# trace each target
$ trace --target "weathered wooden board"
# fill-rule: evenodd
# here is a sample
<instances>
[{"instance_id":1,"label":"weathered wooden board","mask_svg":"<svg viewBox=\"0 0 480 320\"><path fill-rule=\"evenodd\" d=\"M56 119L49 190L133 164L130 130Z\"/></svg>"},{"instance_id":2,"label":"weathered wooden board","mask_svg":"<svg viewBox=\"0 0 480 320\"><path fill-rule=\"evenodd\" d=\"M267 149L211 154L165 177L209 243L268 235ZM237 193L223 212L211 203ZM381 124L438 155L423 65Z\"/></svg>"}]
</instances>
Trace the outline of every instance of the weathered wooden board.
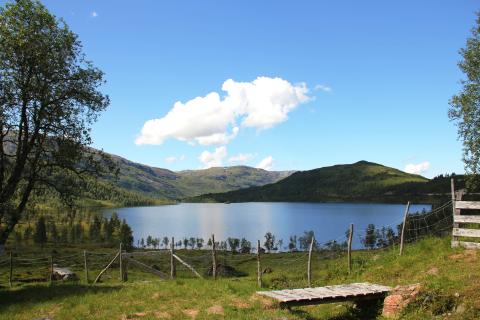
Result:
<instances>
[{"instance_id":1,"label":"weathered wooden board","mask_svg":"<svg viewBox=\"0 0 480 320\"><path fill-rule=\"evenodd\" d=\"M473 229L457 228L453 228L453 236L468 237L480 237L480 229Z\"/></svg>"},{"instance_id":2,"label":"weathered wooden board","mask_svg":"<svg viewBox=\"0 0 480 320\"><path fill-rule=\"evenodd\" d=\"M480 249L480 243L463 241L452 241L452 247L462 247L468 249Z\"/></svg>"},{"instance_id":3,"label":"weathered wooden board","mask_svg":"<svg viewBox=\"0 0 480 320\"><path fill-rule=\"evenodd\" d=\"M480 201L455 201L455 209L476 209L480 210Z\"/></svg>"},{"instance_id":4,"label":"weathered wooden board","mask_svg":"<svg viewBox=\"0 0 480 320\"><path fill-rule=\"evenodd\" d=\"M457 223L479 223L480 225L480 215L454 215L454 222Z\"/></svg>"},{"instance_id":5,"label":"weathered wooden board","mask_svg":"<svg viewBox=\"0 0 480 320\"><path fill-rule=\"evenodd\" d=\"M288 306L301 305L309 305L326 303L344 301L348 301L368 299L376 299L384 296L392 289L389 287L375 284L365 283L355 283L351 284L340 285L321 287L268 291L260 291L256 293L262 295L275 299L282 305Z\"/></svg>"}]
</instances>

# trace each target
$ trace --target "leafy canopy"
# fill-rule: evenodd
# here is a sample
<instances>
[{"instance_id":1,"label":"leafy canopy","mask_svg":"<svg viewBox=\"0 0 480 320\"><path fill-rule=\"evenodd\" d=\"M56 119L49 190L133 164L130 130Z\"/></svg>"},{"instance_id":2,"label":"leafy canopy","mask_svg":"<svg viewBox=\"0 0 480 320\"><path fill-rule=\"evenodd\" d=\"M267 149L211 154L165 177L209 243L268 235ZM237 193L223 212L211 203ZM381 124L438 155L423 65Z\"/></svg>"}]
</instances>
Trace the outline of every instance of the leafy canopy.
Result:
<instances>
[{"instance_id":1,"label":"leafy canopy","mask_svg":"<svg viewBox=\"0 0 480 320\"><path fill-rule=\"evenodd\" d=\"M478 174L480 173L480 14L477 16L476 25L472 28L471 37L467 39L466 47L459 50L462 58L458 65L461 71L465 74L466 78L461 81L462 87L461 91L450 100L450 106L449 115L450 119L456 121L458 128L458 134L463 143L463 159L465 166L466 173L471 175L468 182L469 188L474 188L479 186Z\"/></svg>"},{"instance_id":2,"label":"leafy canopy","mask_svg":"<svg viewBox=\"0 0 480 320\"><path fill-rule=\"evenodd\" d=\"M29 201L31 195L47 189L53 189L65 200L70 199L83 189L81 184L87 175L100 172L102 154L92 152L87 146L91 143L90 126L109 103L109 98L100 92L99 88L103 83L104 74L85 58L80 41L62 20L55 17L37 0L17 0L0 8L0 138L2 147L0 153L0 245L4 243L16 224Z\"/></svg>"}]
</instances>

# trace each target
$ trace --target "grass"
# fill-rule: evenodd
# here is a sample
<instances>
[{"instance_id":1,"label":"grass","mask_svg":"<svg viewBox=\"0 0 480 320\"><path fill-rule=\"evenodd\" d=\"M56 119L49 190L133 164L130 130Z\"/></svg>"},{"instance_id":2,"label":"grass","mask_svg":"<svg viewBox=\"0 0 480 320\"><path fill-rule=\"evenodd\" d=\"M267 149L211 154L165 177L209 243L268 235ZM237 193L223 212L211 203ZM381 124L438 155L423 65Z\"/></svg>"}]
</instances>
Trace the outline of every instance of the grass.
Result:
<instances>
[{"instance_id":1,"label":"grass","mask_svg":"<svg viewBox=\"0 0 480 320\"><path fill-rule=\"evenodd\" d=\"M108 272L102 283L92 286L80 281L76 284L68 283L16 285L11 289L0 289L0 319L31 319L45 317L57 319L257 319L358 319L358 315L350 303L337 303L318 306L298 307L291 310L279 309L272 301L256 296L256 261L250 256L228 254L219 258L219 263L225 262L248 275L242 277L222 278L216 281L209 279L195 279L186 269L179 267L177 280L163 280L130 267L128 282L122 283L118 280L118 265ZM345 256L327 259L316 253L313 258L313 285L318 286L365 281L393 286L420 283L422 288L419 298L405 310L402 319L480 319L480 252L450 248L450 238L430 238L407 246L403 256L399 258L397 249L353 252L353 274L347 274ZM302 253L266 254L262 256L262 267L272 269L263 276L265 290L306 286L306 255ZM209 258L206 251L179 251L178 254L184 257L202 273L206 272ZM161 269L168 272L168 255L164 253L144 262L157 265ZM99 269L91 271L90 278L94 277ZM83 277L82 269L78 267L79 276ZM6 269L0 269L3 275Z\"/></svg>"}]
</instances>

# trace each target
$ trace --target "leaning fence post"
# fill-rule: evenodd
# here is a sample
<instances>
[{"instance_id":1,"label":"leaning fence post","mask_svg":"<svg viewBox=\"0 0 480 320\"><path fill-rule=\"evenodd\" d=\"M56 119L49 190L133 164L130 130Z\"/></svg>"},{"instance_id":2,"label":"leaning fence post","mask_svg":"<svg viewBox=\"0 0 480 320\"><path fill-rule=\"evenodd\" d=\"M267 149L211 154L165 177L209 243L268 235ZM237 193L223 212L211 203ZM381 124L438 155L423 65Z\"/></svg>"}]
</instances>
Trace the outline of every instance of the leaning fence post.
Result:
<instances>
[{"instance_id":1,"label":"leaning fence post","mask_svg":"<svg viewBox=\"0 0 480 320\"><path fill-rule=\"evenodd\" d=\"M217 268L216 253L216 248L214 234L212 234L212 270L212 275L214 280L216 280L217 273L216 266Z\"/></svg>"},{"instance_id":2,"label":"leaning fence post","mask_svg":"<svg viewBox=\"0 0 480 320\"><path fill-rule=\"evenodd\" d=\"M88 273L87 256L87 252L88 251L84 250L84 261L85 277L85 281L88 285L89 280L88 277L89 279Z\"/></svg>"},{"instance_id":3,"label":"leaning fence post","mask_svg":"<svg viewBox=\"0 0 480 320\"><path fill-rule=\"evenodd\" d=\"M262 287L262 276L260 260L260 242L261 241L257 240L257 283L259 287Z\"/></svg>"},{"instance_id":4,"label":"leaning fence post","mask_svg":"<svg viewBox=\"0 0 480 320\"><path fill-rule=\"evenodd\" d=\"M307 268L308 286L311 287L311 259L314 242L314 236L312 236L312 237L309 249L308 264Z\"/></svg>"},{"instance_id":5,"label":"leaning fence post","mask_svg":"<svg viewBox=\"0 0 480 320\"><path fill-rule=\"evenodd\" d=\"M354 225L352 224L350 224L349 236L348 241L348 269L349 275L352 271L352 259L351 255L352 249L352 245L353 233Z\"/></svg>"},{"instance_id":6,"label":"leaning fence post","mask_svg":"<svg viewBox=\"0 0 480 320\"><path fill-rule=\"evenodd\" d=\"M171 279L174 279L176 276L176 262L174 257L175 251L174 253L175 247L174 237L171 238L170 253L170 275Z\"/></svg>"},{"instance_id":7,"label":"leaning fence post","mask_svg":"<svg viewBox=\"0 0 480 320\"><path fill-rule=\"evenodd\" d=\"M119 265L120 275L120 279L122 282L124 278L123 275L123 267L122 250L122 244L120 241L119 250Z\"/></svg>"},{"instance_id":8,"label":"leaning fence post","mask_svg":"<svg viewBox=\"0 0 480 320\"><path fill-rule=\"evenodd\" d=\"M410 205L410 203L408 200L404 215L403 223L402 227L400 243L400 250L399 254L400 256L404 253L403 252L405 237L405 228L408 214Z\"/></svg>"},{"instance_id":9,"label":"leaning fence post","mask_svg":"<svg viewBox=\"0 0 480 320\"><path fill-rule=\"evenodd\" d=\"M13 260L12 253L10 250L10 257L9 261L10 259L9 272L9 286L12 287L13 277Z\"/></svg>"}]
</instances>

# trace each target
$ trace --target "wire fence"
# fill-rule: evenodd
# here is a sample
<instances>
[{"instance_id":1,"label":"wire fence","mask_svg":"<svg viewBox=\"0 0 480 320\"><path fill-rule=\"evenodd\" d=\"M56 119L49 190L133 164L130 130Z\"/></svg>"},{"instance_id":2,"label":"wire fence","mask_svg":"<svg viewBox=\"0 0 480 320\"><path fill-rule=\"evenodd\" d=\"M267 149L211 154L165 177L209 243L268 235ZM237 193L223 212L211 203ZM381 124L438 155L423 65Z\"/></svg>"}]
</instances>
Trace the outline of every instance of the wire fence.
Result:
<instances>
[{"instance_id":1,"label":"wire fence","mask_svg":"<svg viewBox=\"0 0 480 320\"><path fill-rule=\"evenodd\" d=\"M74 252L53 253L40 256L34 253L14 252L0 258L0 286L9 286L32 282L44 282L56 279L53 275L58 268L67 269L76 276L70 279L83 283L91 283L99 281L139 280L145 278L145 272L152 273L165 279L172 277L179 278L207 278L256 276L260 286L262 276L271 273L275 270L281 270L299 283L310 279L310 268L318 269L329 260L343 258L347 259L352 250L347 241L349 234L342 232L334 239L318 243L312 233L310 239L303 239L312 245L308 251L304 244L301 251L295 248L287 252L270 252L261 246L259 252L253 248L244 253L232 251L213 249L211 245L202 249L190 250L185 249L157 250L136 249L128 253L122 250L122 254L118 257L119 250L114 248L97 250L78 250ZM379 229L369 227L355 230L353 235L362 236L362 241L366 249L386 250L398 248L404 243L412 243L429 236L443 236L451 234L453 225L452 200L428 212L407 213L402 221L396 221ZM343 268L341 272L350 272L352 263L349 257L348 267ZM286 287L285 281L271 284L274 287ZM354 261L353 268L361 264L361 261Z\"/></svg>"}]
</instances>

